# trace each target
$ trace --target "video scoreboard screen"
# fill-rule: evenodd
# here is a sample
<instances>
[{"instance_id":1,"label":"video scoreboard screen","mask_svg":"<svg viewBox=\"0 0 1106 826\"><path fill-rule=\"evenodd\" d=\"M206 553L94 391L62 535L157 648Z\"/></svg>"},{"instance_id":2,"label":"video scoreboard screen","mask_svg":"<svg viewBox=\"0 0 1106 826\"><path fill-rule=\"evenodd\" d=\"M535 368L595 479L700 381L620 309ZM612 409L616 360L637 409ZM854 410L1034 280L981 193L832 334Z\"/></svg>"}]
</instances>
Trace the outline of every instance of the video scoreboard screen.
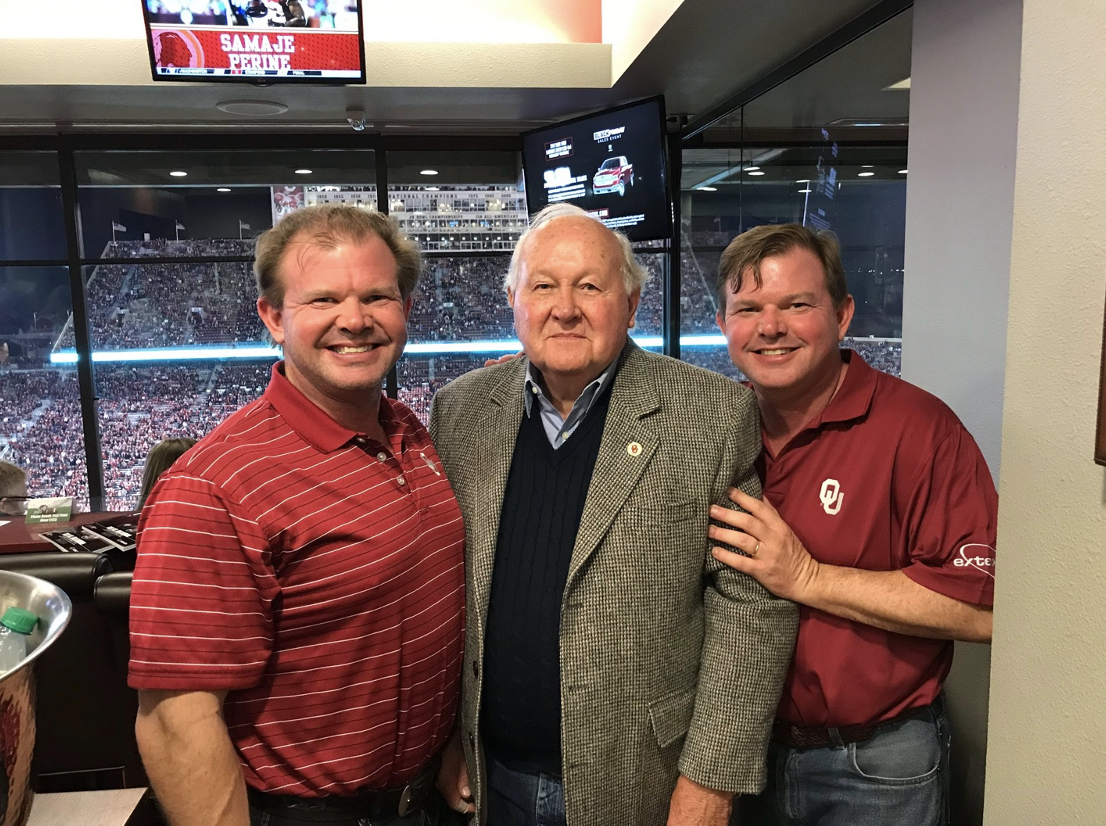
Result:
<instances>
[{"instance_id":1,"label":"video scoreboard screen","mask_svg":"<svg viewBox=\"0 0 1106 826\"><path fill-rule=\"evenodd\" d=\"M151 69L155 80L333 83L365 83L365 75L360 0L318 0L313 5L304 0L193 0L189 4L178 0L143 0Z\"/></svg>"},{"instance_id":2,"label":"video scoreboard screen","mask_svg":"<svg viewBox=\"0 0 1106 826\"><path fill-rule=\"evenodd\" d=\"M532 214L549 204L560 201L570 201L636 241L669 238L671 233L669 201L666 176L665 121L663 98L655 97L523 134L523 160L528 208Z\"/></svg>"}]
</instances>

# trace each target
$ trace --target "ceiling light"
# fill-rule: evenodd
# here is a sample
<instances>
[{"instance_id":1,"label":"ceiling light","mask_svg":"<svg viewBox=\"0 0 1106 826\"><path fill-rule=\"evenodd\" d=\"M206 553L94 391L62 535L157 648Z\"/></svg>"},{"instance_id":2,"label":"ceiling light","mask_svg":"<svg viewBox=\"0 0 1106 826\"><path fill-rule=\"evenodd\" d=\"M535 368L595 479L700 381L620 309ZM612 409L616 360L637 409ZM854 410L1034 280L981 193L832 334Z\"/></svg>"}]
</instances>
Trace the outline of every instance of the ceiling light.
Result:
<instances>
[{"instance_id":1,"label":"ceiling light","mask_svg":"<svg viewBox=\"0 0 1106 826\"><path fill-rule=\"evenodd\" d=\"M748 175L753 176L763 176L765 173L762 171L749 171Z\"/></svg>"},{"instance_id":2,"label":"ceiling light","mask_svg":"<svg viewBox=\"0 0 1106 826\"><path fill-rule=\"evenodd\" d=\"M907 174L908 172L908 170L907 169L903 169L898 171L898 174Z\"/></svg>"},{"instance_id":3,"label":"ceiling light","mask_svg":"<svg viewBox=\"0 0 1106 826\"><path fill-rule=\"evenodd\" d=\"M885 87L884 90L910 90L911 86L911 78L908 77L900 81Z\"/></svg>"},{"instance_id":4,"label":"ceiling light","mask_svg":"<svg viewBox=\"0 0 1106 826\"><path fill-rule=\"evenodd\" d=\"M169 175L173 177L186 177L188 173L184 171L177 170L175 171L169 171Z\"/></svg>"},{"instance_id":5,"label":"ceiling light","mask_svg":"<svg viewBox=\"0 0 1106 826\"><path fill-rule=\"evenodd\" d=\"M746 167L744 171L749 172L753 172L758 170L761 168L758 166L748 166L750 167Z\"/></svg>"},{"instance_id":6,"label":"ceiling light","mask_svg":"<svg viewBox=\"0 0 1106 826\"><path fill-rule=\"evenodd\" d=\"M873 172L860 172L859 174L858 172L858 177L870 177L875 175L875 173Z\"/></svg>"},{"instance_id":7,"label":"ceiling light","mask_svg":"<svg viewBox=\"0 0 1106 826\"><path fill-rule=\"evenodd\" d=\"M810 179L801 179L796 181L796 183L804 184L806 183L810 183Z\"/></svg>"},{"instance_id":8,"label":"ceiling light","mask_svg":"<svg viewBox=\"0 0 1106 826\"><path fill-rule=\"evenodd\" d=\"M425 191L431 191L433 192L440 191L440 188L435 186L427 186L426 188L425 186Z\"/></svg>"},{"instance_id":9,"label":"ceiling light","mask_svg":"<svg viewBox=\"0 0 1106 826\"><path fill-rule=\"evenodd\" d=\"M438 174L438 171L433 169L425 169L420 171L421 175L433 176Z\"/></svg>"},{"instance_id":10,"label":"ceiling light","mask_svg":"<svg viewBox=\"0 0 1106 826\"><path fill-rule=\"evenodd\" d=\"M813 191L809 188L804 188L806 189L801 189L797 191L800 193L810 193Z\"/></svg>"},{"instance_id":11,"label":"ceiling light","mask_svg":"<svg viewBox=\"0 0 1106 826\"><path fill-rule=\"evenodd\" d=\"M295 174L302 175L306 175L313 174L313 170L305 168L295 169Z\"/></svg>"},{"instance_id":12,"label":"ceiling light","mask_svg":"<svg viewBox=\"0 0 1106 826\"><path fill-rule=\"evenodd\" d=\"M230 192L231 190L230 188L226 187L220 187L216 189L219 192Z\"/></svg>"},{"instance_id":13,"label":"ceiling light","mask_svg":"<svg viewBox=\"0 0 1106 826\"><path fill-rule=\"evenodd\" d=\"M696 187L697 191L713 192L717 191L717 188L712 186L700 186Z\"/></svg>"},{"instance_id":14,"label":"ceiling light","mask_svg":"<svg viewBox=\"0 0 1106 826\"><path fill-rule=\"evenodd\" d=\"M861 165L861 168L867 169L874 168L874 165L867 164L865 165Z\"/></svg>"},{"instance_id":15,"label":"ceiling light","mask_svg":"<svg viewBox=\"0 0 1106 826\"><path fill-rule=\"evenodd\" d=\"M287 112L289 107L282 103L267 101L245 100L233 100L216 103L216 109L229 114L245 116L271 116Z\"/></svg>"}]
</instances>

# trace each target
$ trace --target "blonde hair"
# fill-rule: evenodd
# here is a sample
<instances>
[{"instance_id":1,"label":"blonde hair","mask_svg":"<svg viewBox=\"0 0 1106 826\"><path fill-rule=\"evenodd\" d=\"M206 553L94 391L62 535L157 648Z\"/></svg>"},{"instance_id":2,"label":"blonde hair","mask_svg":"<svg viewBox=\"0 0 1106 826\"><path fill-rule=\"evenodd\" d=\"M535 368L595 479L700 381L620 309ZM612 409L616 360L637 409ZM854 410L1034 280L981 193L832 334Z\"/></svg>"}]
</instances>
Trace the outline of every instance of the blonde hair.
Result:
<instances>
[{"instance_id":1,"label":"blonde hair","mask_svg":"<svg viewBox=\"0 0 1106 826\"><path fill-rule=\"evenodd\" d=\"M285 253L292 240L304 240L307 244L330 250L344 242L360 243L375 235L386 244L397 261L397 283L403 300L409 298L417 286L422 268L422 259L418 246L400 230L398 223L386 214L342 204L308 206L289 213L275 226L257 237L254 270L259 296L275 308L283 307L284 287L280 274L280 267Z\"/></svg>"}]
</instances>

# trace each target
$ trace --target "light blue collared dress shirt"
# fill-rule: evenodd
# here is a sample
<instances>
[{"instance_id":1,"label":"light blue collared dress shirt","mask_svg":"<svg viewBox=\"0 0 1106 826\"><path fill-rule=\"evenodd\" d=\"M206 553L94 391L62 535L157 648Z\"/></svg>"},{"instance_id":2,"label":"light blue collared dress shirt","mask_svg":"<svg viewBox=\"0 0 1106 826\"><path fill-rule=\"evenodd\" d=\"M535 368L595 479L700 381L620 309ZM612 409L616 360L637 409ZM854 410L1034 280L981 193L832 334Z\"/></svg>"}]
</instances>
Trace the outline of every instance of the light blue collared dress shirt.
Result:
<instances>
[{"instance_id":1,"label":"light blue collared dress shirt","mask_svg":"<svg viewBox=\"0 0 1106 826\"><path fill-rule=\"evenodd\" d=\"M527 415L531 417L536 399L544 430L553 449L559 448L571 435L588 413L601 393L612 382L617 362L617 358L598 377L587 385L575 401L568 417L564 418L548 398L537 380L540 373L532 363L528 365L525 377L525 410Z\"/></svg>"}]
</instances>

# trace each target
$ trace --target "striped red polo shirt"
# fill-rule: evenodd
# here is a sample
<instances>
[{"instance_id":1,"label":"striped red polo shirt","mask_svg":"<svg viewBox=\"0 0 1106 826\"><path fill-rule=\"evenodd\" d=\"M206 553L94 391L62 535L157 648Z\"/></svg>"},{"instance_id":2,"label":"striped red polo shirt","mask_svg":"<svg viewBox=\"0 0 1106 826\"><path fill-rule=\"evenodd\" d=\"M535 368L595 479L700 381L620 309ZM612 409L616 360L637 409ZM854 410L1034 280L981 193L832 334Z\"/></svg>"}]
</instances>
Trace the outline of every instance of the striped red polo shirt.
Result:
<instances>
[{"instance_id":1,"label":"striped red polo shirt","mask_svg":"<svg viewBox=\"0 0 1106 826\"><path fill-rule=\"evenodd\" d=\"M448 738L457 708L464 625L464 532L460 511L426 430L405 405L383 398L379 410L391 454L372 439L341 427L288 383L278 363L263 397L236 412L179 460L157 485L143 512L130 607L130 686L139 689L228 691L223 711L249 786L271 792L309 797L399 786L411 779Z\"/></svg>"}]
</instances>

